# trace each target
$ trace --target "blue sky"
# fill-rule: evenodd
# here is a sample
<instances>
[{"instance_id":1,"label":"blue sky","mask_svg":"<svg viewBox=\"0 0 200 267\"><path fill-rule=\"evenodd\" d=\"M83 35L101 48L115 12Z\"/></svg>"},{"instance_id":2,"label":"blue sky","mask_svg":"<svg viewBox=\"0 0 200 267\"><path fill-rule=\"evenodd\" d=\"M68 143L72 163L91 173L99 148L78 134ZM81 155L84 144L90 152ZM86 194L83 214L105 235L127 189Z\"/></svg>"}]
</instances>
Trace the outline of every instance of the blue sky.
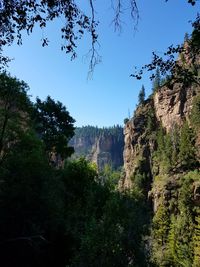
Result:
<instances>
[{"instance_id":1,"label":"blue sky","mask_svg":"<svg viewBox=\"0 0 200 267\"><path fill-rule=\"evenodd\" d=\"M5 49L5 53L14 59L7 70L14 76L27 82L30 87L30 93L34 102L36 95L44 100L48 94L53 98L62 102L67 108L76 121L76 126L88 125L107 126L119 124L123 125L123 120L133 113L138 100L138 94L143 83L146 90L146 95L151 94L151 82L146 74L140 82L130 77L134 66L141 66L150 62L152 50L160 53L164 52L169 45L174 44L178 44L183 42L185 32L191 33L191 25L188 20L193 20L200 9L200 2L198 1L195 7L190 6L186 0L169 0L166 4L165 0L137 0L140 14L140 18L137 31L134 31L133 24L129 15L125 11L123 19L123 28L121 34L115 33L111 22L113 18L113 12L109 0L95 0L96 16L100 22L98 29L100 46L98 52L102 58L102 62L96 66L92 79L88 81L87 76L89 62L84 58L90 48L90 36L86 36L80 41L78 49L78 57L73 61L64 53L60 49L61 44L59 28L60 21L53 23L43 32L38 28L35 29L32 35L24 37L22 46L13 45ZM41 47L41 39L43 35L47 35L50 41L49 47ZM88 0L79 0L83 9L88 10Z\"/></svg>"}]
</instances>

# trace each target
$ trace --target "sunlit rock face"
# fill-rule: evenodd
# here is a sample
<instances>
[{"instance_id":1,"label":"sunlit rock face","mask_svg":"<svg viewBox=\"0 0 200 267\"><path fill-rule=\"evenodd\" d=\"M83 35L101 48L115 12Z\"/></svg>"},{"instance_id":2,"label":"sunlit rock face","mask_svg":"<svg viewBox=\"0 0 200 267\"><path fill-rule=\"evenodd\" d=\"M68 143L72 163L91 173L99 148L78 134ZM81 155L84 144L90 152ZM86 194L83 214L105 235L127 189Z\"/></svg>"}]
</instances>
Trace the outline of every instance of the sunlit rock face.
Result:
<instances>
[{"instance_id":1,"label":"sunlit rock face","mask_svg":"<svg viewBox=\"0 0 200 267\"><path fill-rule=\"evenodd\" d=\"M96 141L93 146L90 155L87 157L93 162L95 162L98 167L99 170L102 170L106 164L110 165L115 169L123 165L123 149L124 143L116 138L114 135L110 135L106 136L107 135L101 135L100 137L96 139Z\"/></svg>"},{"instance_id":2,"label":"sunlit rock face","mask_svg":"<svg viewBox=\"0 0 200 267\"><path fill-rule=\"evenodd\" d=\"M70 145L74 147L75 151L74 157L76 158L82 156L86 157L90 161L96 164L99 171L101 171L106 165L110 165L113 169L117 169L123 166L123 157L124 141L123 128L118 126L116 127L102 129L96 128L95 131L93 127L88 127L88 129L83 129L83 133L80 127L79 133L73 137L74 138L70 141Z\"/></svg>"},{"instance_id":3,"label":"sunlit rock face","mask_svg":"<svg viewBox=\"0 0 200 267\"><path fill-rule=\"evenodd\" d=\"M151 109L153 109L153 102L151 98L150 100L146 101L144 105L138 107L133 117L126 124L124 128L125 145L123 154L124 160L124 165L125 175L122 180L120 186L127 188L131 188L132 184L131 176L136 172L139 167L139 161L143 158L146 160L144 168L148 171L150 162L149 162L152 149L154 145L147 137L148 133L146 127L148 118L148 114Z\"/></svg>"},{"instance_id":4,"label":"sunlit rock face","mask_svg":"<svg viewBox=\"0 0 200 267\"><path fill-rule=\"evenodd\" d=\"M154 100L155 112L158 122L159 120L162 124L162 125L166 130L168 132L176 125L181 126L184 120L188 120L190 112L191 112L192 106L193 97L196 95L196 88L192 86L192 87L185 88L183 85L179 84L174 84L173 88L171 89L165 86L161 88L160 89L159 91L155 93L153 100Z\"/></svg>"},{"instance_id":5,"label":"sunlit rock face","mask_svg":"<svg viewBox=\"0 0 200 267\"><path fill-rule=\"evenodd\" d=\"M153 155L156 145L154 139L152 138L148 128L148 119L149 115L153 110L154 118L153 116L154 124L152 131L156 131L160 124L167 133L173 130L175 126L180 130L185 120L190 126L190 116L194 97L200 93L200 87L196 85L193 85L186 87L179 83L174 83L170 89L166 86L161 87L157 92L142 105L138 106L133 116L126 124L124 128L125 143L123 157L124 155L124 166L125 174L123 178L120 182L120 187L125 188L131 188L133 184L132 178L137 171L139 162L142 158L145 163L144 165L148 173L152 174L152 168L155 172L155 166L153 166ZM197 157L200 158L200 133L197 132L195 144L197 152Z\"/></svg>"}]
</instances>

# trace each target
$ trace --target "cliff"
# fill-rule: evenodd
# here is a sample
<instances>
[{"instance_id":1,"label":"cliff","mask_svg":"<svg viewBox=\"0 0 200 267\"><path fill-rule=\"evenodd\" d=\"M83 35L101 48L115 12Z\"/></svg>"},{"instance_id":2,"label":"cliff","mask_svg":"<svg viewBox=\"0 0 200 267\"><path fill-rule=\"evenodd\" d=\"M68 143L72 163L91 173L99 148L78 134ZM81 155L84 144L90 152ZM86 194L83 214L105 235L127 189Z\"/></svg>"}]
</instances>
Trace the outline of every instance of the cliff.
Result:
<instances>
[{"instance_id":1,"label":"cliff","mask_svg":"<svg viewBox=\"0 0 200 267\"><path fill-rule=\"evenodd\" d=\"M100 128L89 126L85 126L87 127L77 128L75 132L75 136L73 138L70 142L70 145L74 146L75 152L74 156L75 158L83 156L90 161L95 163L100 171L103 169L106 164L110 165L114 170L122 166L123 166L123 156L124 140L123 131L122 127L118 126L107 128Z\"/></svg>"},{"instance_id":2,"label":"cliff","mask_svg":"<svg viewBox=\"0 0 200 267\"><path fill-rule=\"evenodd\" d=\"M131 178L137 170L142 159L146 161L145 166L151 174L153 153L156 149L156 145L155 136L160 126L168 133L172 133L176 127L181 128L184 122L187 121L191 125L190 117L194 100L200 94L200 87L195 85L186 88L179 84L174 84L173 88L171 89L166 86L162 87L142 105L137 108L133 117L126 124L124 128L125 143L124 154L124 161L125 177L123 182L125 187L131 187L132 183ZM199 160L199 150L200 138L199 131L196 135L196 152Z\"/></svg>"},{"instance_id":3,"label":"cliff","mask_svg":"<svg viewBox=\"0 0 200 267\"><path fill-rule=\"evenodd\" d=\"M174 77L169 83L159 87L155 91L146 101L137 107L133 117L126 123L124 129L125 143L123 156L125 175L121 180L119 185L121 189L136 190L143 193L146 200L150 205L152 212L150 231L147 245L150 256L150 261L157 266L191 266L200 267L200 261L199 247L200 241L200 131L200 85L197 81L184 82L177 81ZM199 79L199 56L197 55L195 59L197 70L197 80ZM193 67L187 63L186 68ZM187 54L187 61L191 58Z\"/></svg>"},{"instance_id":4,"label":"cliff","mask_svg":"<svg viewBox=\"0 0 200 267\"><path fill-rule=\"evenodd\" d=\"M145 166L148 166L148 171L152 176L153 161L153 154L157 149L156 135L161 127L165 133L171 135L178 129L180 135L180 130L186 121L195 132L195 144L197 160L199 160L200 152L200 133L199 128L195 124L194 116L198 117L199 114L191 114L195 112L198 113L199 109L200 77L199 32L198 35L198 40L196 46L193 45L194 38L184 43L183 47L183 51L179 56L177 61L178 73L174 73L173 78L168 80L163 86L159 86L149 98L143 104L139 105L134 113L134 116L126 124L124 128L125 143L124 154L124 166L126 174L123 183L125 187L131 187L132 183L130 177L134 175L137 171L139 162L143 159L145 162ZM192 110L194 106L196 100L196 111Z\"/></svg>"}]
</instances>

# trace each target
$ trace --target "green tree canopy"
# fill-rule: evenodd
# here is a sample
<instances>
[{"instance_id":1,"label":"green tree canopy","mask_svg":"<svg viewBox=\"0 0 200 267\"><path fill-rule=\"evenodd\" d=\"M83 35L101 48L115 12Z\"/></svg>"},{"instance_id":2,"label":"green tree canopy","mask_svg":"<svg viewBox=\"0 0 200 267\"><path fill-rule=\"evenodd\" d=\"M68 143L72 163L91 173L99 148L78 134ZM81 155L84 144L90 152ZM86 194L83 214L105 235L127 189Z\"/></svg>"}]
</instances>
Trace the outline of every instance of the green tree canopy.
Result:
<instances>
[{"instance_id":1,"label":"green tree canopy","mask_svg":"<svg viewBox=\"0 0 200 267\"><path fill-rule=\"evenodd\" d=\"M46 100L42 102L38 97L35 105L36 111L36 131L39 133L40 137L44 142L46 151L49 153L54 152L59 155L63 159L69 156L73 153L73 148L68 146L69 140L73 137L74 133L74 128L73 124L75 121L70 115L65 106L63 106L61 102L55 102L49 95Z\"/></svg>"},{"instance_id":2,"label":"green tree canopy","mask_svg":"<svg viewBox=\"0 0 200 267\"><path fill-rule=\"evenodd\" d=\"M0 73L0 153L1 157L6 154L8 146L11 147L14 141L16 141L19 136L20 132L24 131L28 125L28 113L30 110L32 105L27 95L27 92L29 88L25 82L21 81L16 78L12 77L5 72Z\"/></svg>"}]
</instances>

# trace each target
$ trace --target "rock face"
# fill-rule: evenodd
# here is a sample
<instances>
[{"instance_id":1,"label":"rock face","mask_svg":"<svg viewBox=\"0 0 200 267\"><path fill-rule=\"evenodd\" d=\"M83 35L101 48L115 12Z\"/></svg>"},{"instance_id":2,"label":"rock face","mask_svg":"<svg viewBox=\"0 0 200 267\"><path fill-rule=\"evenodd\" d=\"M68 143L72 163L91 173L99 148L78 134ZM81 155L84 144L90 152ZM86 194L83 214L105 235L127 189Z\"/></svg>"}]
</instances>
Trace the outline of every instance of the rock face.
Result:
<instances>
[{"instance_id":1,"label":"rock face","mask_svg":"<svg viewBox=\"0 0 200 267\"><path fill-rule=\"evenodd\" d=\"M123 156L124 142L123 127L117 126L102 129L90 126L87 126L82 128L78 128L73 139L71 141L69 145L74 146L75 152L74 157L78 157L82 156L86 157L89 161L93 162L98 166L98 170L102 170L105 165L109 164L114 170L122 166L123 166Z\"/></svg>"},{"instance_id":2,"label":"rock face","mask_svg":"<svg viewBox=\"0 0 200 267\"><path fill-rule=\"evenodd\" d=\"M137 108L133 117L126 124L124 128L125 143L124 152L124 163L125 175L120 185L125 188L131 188L132 184L132 177L137 172L138 166L141 160L145 161L144 165L147 171L152 175L153 162L152 164L153 156L153 152L156 148L156 144L154 138L151 134L153 132L161 125L168 134L176 125L180 129L184 122L187 121L190 125L190 116L194 97L200 93L200 87L196 86L184 87L180 84L175 83L171 89L165 86L160 88L155 94L142 105ZM200 135L197 134L196 142L197 152L198 150L197 157L199 154L199 141Z\"/></svg>"},{"instance_id":3,"label":"rock face","mask_svg":"<svg viewBox=\"0 0 200 267\"><path fill-rule=\"evenodd\" d=\"M137 108L134 117L127 122L124 128L125 143L123 155L124 159L125 176L122 182L122 186L129 189L132 185L131 176L134 175L139 167L140 161L145 158L145 168L149 169L151 149L152 149L154 145L151 141L147 140L146 136L148 135L148 130L147 132L146 126L148 123L149 115L151 116L150 112L153 110L154 106L153 100L149 99L145 104Z\"/></svg>"},{"instance_id":4,"label":"rock face","mask_svg":"<svg viewBox=\"0 0 200 267\"><path fill-rule=\"evenodd\" d=\"M164 86L159 86L150 98L138 106L133 117L125 124L124 131L125 141L124 154L124 166L125 174L121 179L119 184L120 190L130 191L133 195L139 193L149 208L150 214L149 225L150 231L147 243L147 255L150 255L151 261L156 266L181 266L184 261L184 266L200 266L199 246L200 208L200 85L199 81L200 75L200 66L199 56L196 56L198 63L194 66L188 53L187 55L184 67L193 73L191 81L180 75L187 72L174 73L173 77L166 82ZM183 64L180 58L178 64Z\"/></svg>"},{"instance_id":5,"label":"rock face","mask_svg":"<svg viewBox=\"0 0 200 267\"><path fill-rule=\"evenodd\" d=\"M153 99L154 103L156 117L158 121L162 123L162 125L166 130L168 132L172 129L174 125L176 125L181 126L183 122L186 118L187 121L192 108L192 104L193 98L196 94L196 87L192 86L187 88L184 87L180 84L174 84L173 88L171 89L166 86L162 87L158 92L156 92Z\"/></svg>"}]
</instances>

